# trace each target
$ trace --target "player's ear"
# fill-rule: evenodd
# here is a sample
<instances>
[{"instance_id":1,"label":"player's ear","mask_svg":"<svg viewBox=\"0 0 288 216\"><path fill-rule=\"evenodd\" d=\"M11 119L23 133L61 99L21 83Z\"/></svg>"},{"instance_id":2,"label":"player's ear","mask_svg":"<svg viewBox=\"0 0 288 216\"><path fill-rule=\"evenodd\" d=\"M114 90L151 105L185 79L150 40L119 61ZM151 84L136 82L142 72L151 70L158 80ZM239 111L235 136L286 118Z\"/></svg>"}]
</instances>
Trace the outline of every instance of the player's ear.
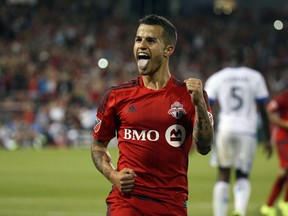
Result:
<instances>
[{"instance_id":1,"label":"player's ear","mask_svg":"<svg viewBox=\"0 0 288 216\"><path fill-rule=\"evenodd\" d=\"M169 57L173 54L174 50L174 46L170 45L169 45L165 48L164 53L164 57Z\"/></svg>"}]
</instances>

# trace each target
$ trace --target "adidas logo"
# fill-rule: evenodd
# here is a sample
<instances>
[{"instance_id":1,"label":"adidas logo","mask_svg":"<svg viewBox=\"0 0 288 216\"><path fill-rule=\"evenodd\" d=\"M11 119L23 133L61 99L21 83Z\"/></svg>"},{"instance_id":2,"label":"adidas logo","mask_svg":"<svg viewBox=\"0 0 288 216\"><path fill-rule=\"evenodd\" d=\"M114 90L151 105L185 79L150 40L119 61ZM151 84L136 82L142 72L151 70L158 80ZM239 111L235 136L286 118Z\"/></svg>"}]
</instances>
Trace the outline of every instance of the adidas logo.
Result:
<instances>
[{"instance_id":1,"label":"adidas logo","mask_svg":"<svg viewBox=\"0 0 288 216\"><path fill-rule=\"evenodd\" d=\"M133 106L135 105L132 105L128 107L126 111L127 112L137 112L137 109Z\"/></svg>"}]
</instances>

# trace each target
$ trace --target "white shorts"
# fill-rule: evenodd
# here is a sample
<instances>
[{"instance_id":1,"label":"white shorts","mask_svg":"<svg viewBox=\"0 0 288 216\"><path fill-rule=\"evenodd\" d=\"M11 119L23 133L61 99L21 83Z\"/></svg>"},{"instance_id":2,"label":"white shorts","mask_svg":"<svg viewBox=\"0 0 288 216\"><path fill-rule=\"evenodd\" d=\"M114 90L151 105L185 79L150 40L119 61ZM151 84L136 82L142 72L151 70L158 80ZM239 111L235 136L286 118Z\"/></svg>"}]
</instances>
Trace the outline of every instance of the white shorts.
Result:
<instances>
[{"instance_id":1,"label":"white shorts","mask_svg":"<svg viewBox=\"0 0 288 216\"><path fill-rule=\"evenodd\" d=\"M240 134L228 132L217 132L216 138L216 142L212 150L210 164L213 166L220 166L224 168L229 168L229 167L233 168L238 169L245 173L250 173L253 163L256 149L257 145L257 139L256 135L248 134Z\"/></svg>"}]
</instances>

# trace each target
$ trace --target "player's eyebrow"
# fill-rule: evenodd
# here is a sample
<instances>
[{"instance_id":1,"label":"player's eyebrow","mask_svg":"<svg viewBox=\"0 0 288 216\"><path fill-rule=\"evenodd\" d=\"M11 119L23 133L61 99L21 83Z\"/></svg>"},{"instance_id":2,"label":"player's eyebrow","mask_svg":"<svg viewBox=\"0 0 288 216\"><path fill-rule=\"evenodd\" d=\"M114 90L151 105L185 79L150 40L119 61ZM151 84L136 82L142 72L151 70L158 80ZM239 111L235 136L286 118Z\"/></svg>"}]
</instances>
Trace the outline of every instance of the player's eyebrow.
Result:
<instances>
[{"instance_id":1,"label":"player's eyebrow","mask_svg":"<svg viewBox=\"0 0 288 216\"><path fill-rule=\"evenodd\" d=\"M148 36L148 37L137 36L136 35L135 40L143 39L143 37L146 41L150 42L154 42L156 41L160 42L161 41L157 38Z\"/></svg>"}]
</instances>

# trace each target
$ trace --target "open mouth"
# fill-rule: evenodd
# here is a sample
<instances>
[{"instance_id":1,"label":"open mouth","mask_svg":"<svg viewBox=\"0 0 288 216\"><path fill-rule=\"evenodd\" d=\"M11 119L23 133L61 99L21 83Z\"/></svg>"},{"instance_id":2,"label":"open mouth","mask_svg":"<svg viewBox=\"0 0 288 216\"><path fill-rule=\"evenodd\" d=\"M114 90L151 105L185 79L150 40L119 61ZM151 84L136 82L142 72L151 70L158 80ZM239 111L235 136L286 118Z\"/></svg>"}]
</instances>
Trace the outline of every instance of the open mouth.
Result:
<instances>
[{"instance_id":1,"label":"open mouth","mask_svg":"<svg viewBox=\"0 0 288 216\"><path fill-rule=\"evenodd\" d=\"M141 59L148 60L151 58L146 54L144 53L139 53L138 56L138 60L143 60Z\"/></svg>"},{"instance_id":2,"label":"open mouth","mask_svg":"<svg viewBox=\"0 0 288 216\"><path fill-rule=\"evenodd\" d=\"M139 69L143 70L146 69L147 66L149 62L150 58L151 57L144 53L139 53L138 56L138 65Z\"/></svg>"}]
</instances>

